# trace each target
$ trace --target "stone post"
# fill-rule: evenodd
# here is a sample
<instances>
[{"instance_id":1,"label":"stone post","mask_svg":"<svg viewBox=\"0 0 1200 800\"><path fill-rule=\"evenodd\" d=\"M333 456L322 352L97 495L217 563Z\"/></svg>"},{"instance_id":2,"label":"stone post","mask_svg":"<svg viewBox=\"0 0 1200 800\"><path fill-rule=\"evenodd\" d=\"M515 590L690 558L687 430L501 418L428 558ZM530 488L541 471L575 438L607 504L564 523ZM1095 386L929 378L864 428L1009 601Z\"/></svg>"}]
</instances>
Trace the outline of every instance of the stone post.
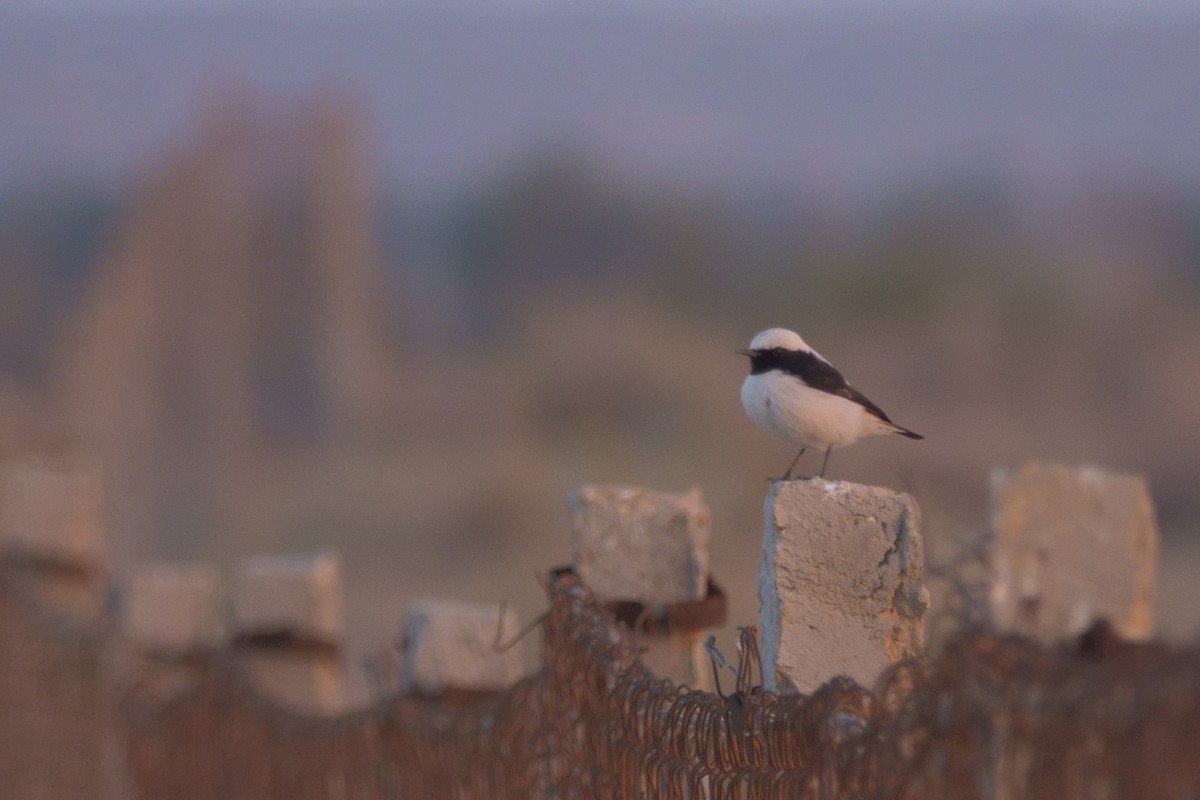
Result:
<instances>
[{"instance_id":1,"label":"stone post","mask_svg":"<svg viewBox=\"0 0 1200 800\"><path fill-rule=\"evenodd\" d=\"M684 493L670 493L637 488L591 485L579 489L568 498L571 522L573 566L577 574L601 601L612 603L630 602L643 604L649 616L663 617L670 605L703 600L709 588L709 554L710 518L708 508L698 487ZM671 631L660 637L637 629L634 636L645 649L643 660L655 673L695 688L712 690L712 669L702 645L708 631Z\"/></svg>"},{"instance_id":2,"label":"stone post","mask_svg":"<svg viewBox=\"0 0 1200 800\"><path fill-rule=\"evenodd\" d=\"M923 549L917 504L911 496L883 488L815 479L772 482L766 500L764 549L759 571L759 587L764 684L768 690L810 692L836 675L844 674L869 687L886 666L923 651L923 615L930 601L923 583Z\"/></svg>"},{"instance_id":3,"label":"stone post","mask_svg":"<svg viewBox=\"0 0 1200 800\"><path fill-rule=\"evenodd\" d=\"M220 576L216 566L209 564L181 565L162 563L140 565L132 574L125 595L123 630L128 640L142 653L169 659L178 659L214 651L221 647L225 638L225 611Z\"/></svg>"},{"instance_id":4,"label":"stone post","mask_svg":"<svg viewBox=\"0 0 1200 800\"><path fill-rule=\"evenodd\" d=\"M286 705L300 710L330 713L342 711L345 705L342 656L343 618L340 559L333 553L310 555L256 556L243 562L235 578L233 601L235 635L240 661L256 685Z\"/></svg>"},{"instance_id":5,"label":"stone post","mask_svg":"<svg viewBox=\"0 0 1200 800\"><path fill-rule=\"evenodd\" d=\"M1002 629L1033 636L1048 642L1080 634L1098 620L1106 619L1121 636L1146 640L1154 635L1153 606L1159 542L1153 505L1146 482L1140 477L1106 472L1098 468L1029 463L1016 472L996 470L991 477L992 511L988 557L991 574L989 604L994 622Z\"/></svg>"},{"instance_id":6,"label":"stone post","mask_svg":"<svg viewBox=\"0 0 1200 800\"><path fill-rule=\"evenodd\" d=\"M494 647L498 634L501 645L509 645L518 633L517 615L510 609L502 610L500 606L448 600L425 599L414 603L407 613L403 624L401 678L403 690L430 697L440 697L453 703L457 699L469 700L474 695L501 691L519 680L527 672L522 642L500 652Z\"/></svg>"},{"instance_id":7,"label":"stone post","mask_svg":"<svg viewBox=\"0 0 1200 800\"><path fill-rule=\"evenodd\" d=\"M53 602L88 617L102 612L105 599L102 591L97 595L97 585L106 589L108 558L108 544L105 538L102 478L99 469L89 462L78 460L59 462L31 459L5 463L0 468L0 550L7 561L38 569L43 590L54 595Z\"/></svg>"},{"instance_id":8,"label":"stone post","mask_svg":"<svg viewBox=\"0 0 1200 800\"><path fill-rule=\"evenodd\" d=\"M49 562L72 570L101 568L108 562L103 523L103 489L99 470L86 462L58 463L31 459L7 463L0 467L0 536L7 552L44 563Z\"/></svg>"},{"instance_id":9,"label":"stone post","mask_svg":"<svg viewBox=\"0 0 1200 800\"><path fill-rule=\"evenodd\" d=\"M100 470L84 460L29 460L9 461L0 466L0 710L0 784L6 797L111 797L119 793L120 767L111 712L112 704L105 668L108 588L108 556L104 532Z\"/></svg>"},{"instance_id":10,"label":"stone post","mask_svg":"<svg viewBox=\"0 0 1200 800\"><path fill-rule=\"evenodd\" d=\"M221 760L218 730L169 714L159 716L162 709L202 687L215 661L210 657L225 644L226 617L220 575L214 564L145 563L133 569L121 598L123 646L117 649L113 665L114 683L122 689L118 704L121 713L124 768L128 786L122 797L141 798L168 796L184 799L214 793L214 768Z\"/></svg>"}]
</instances>

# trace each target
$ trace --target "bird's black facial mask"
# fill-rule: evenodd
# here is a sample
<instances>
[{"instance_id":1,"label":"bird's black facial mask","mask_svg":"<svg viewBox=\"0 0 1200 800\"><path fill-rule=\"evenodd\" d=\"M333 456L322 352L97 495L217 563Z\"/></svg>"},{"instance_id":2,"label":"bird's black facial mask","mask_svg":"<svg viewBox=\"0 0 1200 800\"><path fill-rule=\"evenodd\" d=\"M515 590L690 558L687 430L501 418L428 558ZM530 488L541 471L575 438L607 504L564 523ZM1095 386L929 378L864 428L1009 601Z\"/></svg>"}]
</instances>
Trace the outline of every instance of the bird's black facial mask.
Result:
<instances>
[{"instance_id":1,"label":"bird's black facial mask","mask_svg":"<svg viewBox=\"0 0 1200 800\"><path fill-rule=\"evenodd\" d=\"M780 347L752 350L746 352L750 359L751 367L751 375L757 375L774 370L792 373L795 368L799 367L808 359L817 360L811 354L800 351L790 350Z\"/></svg>"}]
</instances>

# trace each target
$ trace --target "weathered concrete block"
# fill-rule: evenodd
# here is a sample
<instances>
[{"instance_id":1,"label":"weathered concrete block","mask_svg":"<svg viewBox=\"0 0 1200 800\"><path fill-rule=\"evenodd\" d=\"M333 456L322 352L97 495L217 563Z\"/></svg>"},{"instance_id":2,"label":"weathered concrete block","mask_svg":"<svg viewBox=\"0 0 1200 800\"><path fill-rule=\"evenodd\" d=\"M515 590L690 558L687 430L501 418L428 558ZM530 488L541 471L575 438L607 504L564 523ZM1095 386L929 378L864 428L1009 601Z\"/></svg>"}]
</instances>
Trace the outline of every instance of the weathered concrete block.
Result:
<instances>
[{"instance_id":1,"label":"weathered concrete block","mask_svg":"<svg viewBox=\"0 0 1200 800\"><path fill-rule=\"evenodd\" d=\"M236 576L233 598L235 627L239 635L257 635L286 633L300 638L335 645L341 641L343 632L343 612L340 558L332 553L251 557L243 562Z\"/></svg>"},{"instance_id":2,"label":"weathered concrete block","mask_svg":"<svg viewBox=\"0 0 1200 800\"><path fill-rule=\"evenodd\" d=\"M499 629L501 643L508 644L519 631L517 615L510 609L501 610L500 606L456 601L426 599L416 603L409 609L403 624L403 642L402 682L404 686L434 696L446 689L497 690L505 688L523 676L526 667L522 647L518 645L498 653L492 649Z\"/></svg>"},{"instance_id":3,"label":"weathered concrete block","mask_svg":"<svg viewBox=\"0 0 1200 800\"><path fill-rule=\"evenodd\" d=\"M635 600L649 605L664 604L703 598L709 577L708 543L710 534L710 513L698 487L684 493L670 493L637 488L589 485L579 489L568 498L572 532L573 569L601 600Z\"/></svg>"},{"instance_id":4,"label":"weathered concrete block","mask_svg":"<svg viewBox=\"0 0 1200 800\"><path fill-rule=\"evenodd\" d=\"M1050 641L1080 633L1101 617L1108 620L1122 636L1147 639L1154 634L1153 601L1159 542L1153 505L1146 482L1137 476L1109 473L1095 467L1071 468L1059 465L1029 463L1014 473L998 469L991 477L992 511L989 562L992 574L988 601L997 626Z\"/></svg>"},{"instance_id":5,"label":"weathered concrete block","mask_svg":"<svg viewBox=\"0 0 1200 800\"><path fill-rule=\"evenodd\" d=\"M656 607L704 598L709 582L710 513L698 487L682 494L627 487L589 485L580 488L568 498L572 532L573 568L602 601L629 600ZM711 667L702 646L703 632L675 633L664 639L641 638L642 660L654 673L698 689L712 689Z\"/></svg>"},{"instance_id":6,"label":"weathered concrete block","mask_svg":"<svg viewBox=\"0 0 1200 800\"><path fill-rule=\"evenodd\" d=\"M258 645L240 648L237 659L254 684L280 702L297 710L330 714L345 710L344 670L338 650L343 634L343 615L340 560L334 553L257 556L244 561L236 575L233 596L235 629L240 636L259 637L286 634L299 641L270 644L268 640L249 643Z\"/></svg>"},{"instance_id":7,"label":"weathered concrete block","mask_svg":"<svg viewBox=\"0 0 1200 800\"><path fill-rule=\"evenodd\" d=\"M128 583L124 600L125 610L124 631L131 641L144 650L170 656L176 656L216 649L222 645L225 634L224 608L220 576L216 567L209 564L178 565L172 564L146 564L135 570Z\"/></svg>"},{"instance_id":8,"label":"weathered concrete block","mask_svg":"<svg viewBox=\"0 0 1200 800\"><path fill-rule=\"evenodd\" d=\"M0 546L26 557L54 562L73 569L86 570L101 570L107 561L103 521L103 488L99 469L90 463L78 462L61 465L33 459L0 464Z\"/></svg>"},{"instance_id":9,"label":"weathered concrete block","mask_svg":"<svg viewBox=\"0 0 1200 800\"><path fill-rule=\"evenodd\" d=\"M917 503L911 496L882 488L817 479L773 482L766 498L764 550L759 571L759 594L765 683L768 689L809 692L840 673L869 686L887 665L921 652L923 645L923 615L930 601L923 583L923 551Z\"/></svg>"}]
</instances>

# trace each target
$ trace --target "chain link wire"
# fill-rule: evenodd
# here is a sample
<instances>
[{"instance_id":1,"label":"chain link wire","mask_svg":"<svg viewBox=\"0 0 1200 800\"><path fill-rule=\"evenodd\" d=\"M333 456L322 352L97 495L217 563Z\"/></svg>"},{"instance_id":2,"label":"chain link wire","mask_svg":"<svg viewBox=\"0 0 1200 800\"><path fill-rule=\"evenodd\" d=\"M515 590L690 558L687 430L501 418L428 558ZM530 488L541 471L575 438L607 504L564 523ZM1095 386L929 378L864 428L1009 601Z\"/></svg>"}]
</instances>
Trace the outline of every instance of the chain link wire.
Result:
<instances>
[{"instance_id":1,"label":"chain link wire","mask_svg":"<svg viewBox=\"0 0 1200 800\"><path fill-rule=\"evenodd\" d=\"M935 658L898 663L870 689L837 677L809 696L772 694L754 685L757 651L751 632L743 633L736 691L725 695L690 690L655 676L639 662L633 638L573 575L558 575L549 587L541 669L503 693L462 710L408 695L383 698L367 709L328 719L285 710L246 680L229 653L185 663L127 660L113 680L114 639L81 627L75 636L7 586L0 594L0 702L4 703L0 773L8 797L97 797L98 751L106 738L119 737L126 792L133 798L439 800L639 798L668 800L1029 798L1154 800L1200 797L1200 650L1125 643L1100 628L1075 647L1047 648L1026 640L974 629L954 637Z\"/></svg>"}]
</instances>

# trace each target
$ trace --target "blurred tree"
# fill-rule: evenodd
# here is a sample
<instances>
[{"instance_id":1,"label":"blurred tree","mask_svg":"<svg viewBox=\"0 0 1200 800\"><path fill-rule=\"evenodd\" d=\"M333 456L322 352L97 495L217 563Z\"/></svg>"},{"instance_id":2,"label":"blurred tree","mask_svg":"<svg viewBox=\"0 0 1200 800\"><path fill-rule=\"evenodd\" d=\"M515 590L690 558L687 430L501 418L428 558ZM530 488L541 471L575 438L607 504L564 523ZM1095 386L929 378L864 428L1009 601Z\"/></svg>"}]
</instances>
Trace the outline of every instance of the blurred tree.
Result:
<instances>
[{"instance_id":1,"label":"blurred tree","mask_svg":"<svg viewBox=\"0 0 1200 800\"><path fill-rule=\"evenodd\" d=\"M460 204L447 215L446 250L482 309L483 328L491 333L498 316L513 300L551 292L593 292L618 285L645 293L667 306L696 318L729 318L771 289L763 283L781 262L799 264L801 252L796 248L795 219L781 226L756 226L738 205L681 190L650 190L598 168L584 158L560 152L526 161L477 197Z\"/></svg>"},{"instance_id":2,"label":"blurred tree","mask_svg":"<svg viewBox=\"0 0 1200 800\"><path fill-rule=\"evenodd\" d=\"M116 207L113 196L97 189L73 185L49 185L11 192L0 200L0 283L5 289L0 295L0 372L13 375L30 384L39 384L46 376L52 341L74 307L85 276L93 265Z\"/></svg>"}]
</instances>

